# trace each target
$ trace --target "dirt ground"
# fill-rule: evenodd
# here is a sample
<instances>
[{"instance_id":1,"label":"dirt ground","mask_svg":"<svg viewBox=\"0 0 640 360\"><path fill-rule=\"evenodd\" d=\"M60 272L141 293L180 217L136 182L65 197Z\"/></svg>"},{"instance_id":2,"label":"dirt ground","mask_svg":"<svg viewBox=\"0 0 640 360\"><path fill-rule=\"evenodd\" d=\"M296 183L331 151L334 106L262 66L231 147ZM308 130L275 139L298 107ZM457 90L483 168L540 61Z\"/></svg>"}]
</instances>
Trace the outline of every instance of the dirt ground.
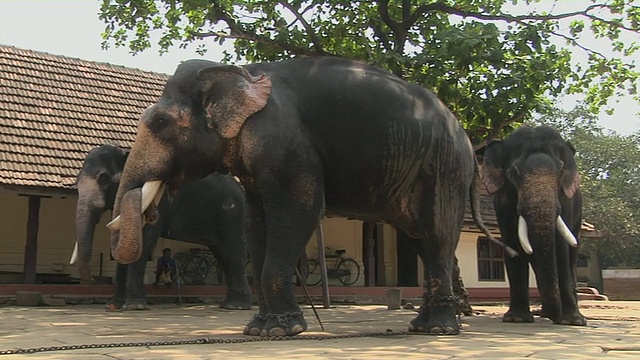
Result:
<instances>
[{"instance_id":1,"label":"dirt ground","mask_svg":"<svg viewBox=\"0 0 640 360\"><path fill-rule=\"evenodd\" d=\"M360 337L362 333L383 333L388 330L401 332L407 330L407 324L415 315L415 310L387 310L385 306L338 305L328 309L317 309L326 331L322 331L309 306L303 308L310 329L295 340L240 343L221 343L187 344L189 340L213 338L218 339L256 339L241 335L242 328L255 311L232 311L220 309L213 305L178 306L167 304L145 311L117 312L106 311L102 305L75 305L60 307L28 307L6 306L0 307L0 354L7 350L99 344L127 344L131 346L87 349L72 349L38 352L31 354L8 354L0 358L59 359L73 358L90 359L272 359L276 358L299 359L303 358L326 359L418 359L500 359L517 358L543 359L640 358L640 302L580 301L581 311L590 320L587 327L579 327L554 325L548 320L539 318L532 324L510 324L501 322L501 316L507 308L502 305L473 305L477 315L461 317L462 333L456 336L401 335L378 337ZM316 336L349 335L355 337L319 340ZM171 341L171 345L152 344L161 341Z\"/></svg>"}]
</instances>

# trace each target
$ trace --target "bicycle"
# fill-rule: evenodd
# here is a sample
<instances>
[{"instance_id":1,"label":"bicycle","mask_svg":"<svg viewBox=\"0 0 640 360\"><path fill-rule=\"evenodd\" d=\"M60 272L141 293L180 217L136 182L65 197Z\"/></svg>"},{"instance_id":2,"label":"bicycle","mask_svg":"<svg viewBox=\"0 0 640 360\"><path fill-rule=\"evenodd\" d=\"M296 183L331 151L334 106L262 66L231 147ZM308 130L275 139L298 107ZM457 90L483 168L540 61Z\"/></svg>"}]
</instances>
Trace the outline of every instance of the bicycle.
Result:
<instances>
[{"instance_id":1,"label":"bicycle","mask_svg":"<svg viewBox=\"0 0 640 360\"><path fill-rule=\"evenodd\" d=\"M207 249L194 248L189 250L189 253L180 253L176 254L176 261L179 275L183 283L189 285L202 285L209 276L212 270L216 275L218 285L222 283L222 278L221 269L219 269L217 260L213 255L211 251Z\"/></svg>"},{"instance_id":2,"label":"bicycle","mask_svg":"<svg viewBox=\"0 0 640 360\"><path fill-rule=\"evenodd\" d=\"M360 267L356 260L352 258L344 256L346 249L338 249L332 254L325 255L325 259L334 259L334 264L332 268L327 267L327 275L328 279L337 279L345 286L349 286L355 284L359 278L360 274ZM321 282L320 267L319 259L307 259L307 265L308 269L307 284L311 286L317 285Z\"/></svg>"}]
</instances>

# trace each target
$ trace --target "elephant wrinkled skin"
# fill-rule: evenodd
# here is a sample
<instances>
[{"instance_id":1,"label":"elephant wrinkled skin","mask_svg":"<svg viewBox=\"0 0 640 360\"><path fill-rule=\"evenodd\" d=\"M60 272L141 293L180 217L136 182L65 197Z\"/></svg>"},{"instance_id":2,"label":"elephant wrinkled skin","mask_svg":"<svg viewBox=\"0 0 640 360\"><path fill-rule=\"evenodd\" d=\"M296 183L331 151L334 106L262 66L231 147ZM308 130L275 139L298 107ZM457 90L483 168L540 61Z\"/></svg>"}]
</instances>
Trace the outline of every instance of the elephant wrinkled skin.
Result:
<instances>
[{"instance_id":1,"label":"elephant wrinkled skin","mask_svg":"<svg viewBox=\"0 0 640 360\"><path fill-rule=\"evenodd\" d=\"M510 308L503 318L504 322L534 322L529 307L529 262L533 267L542 300L542 315L559 324L576 325L586 325L586 320L579 311L577 303L576 282L576 270L578 238L582 221L582 200L580 191L578 170L574 156L575 150L570 143L564 141L556 130L546 125L534 128L522 127L515 131L503 141L491 142L485 150L482 177L489 193L494 194L494 205L503 240L507 245L520 250L521 256L505 258L510 287Z\"/></svg>"},{"instance_id":2,"label":"elephant wrinkled skin","mask_svg":"<svg viewBox=\"0 0 640 360\"><path fill-rule=\"evenodd\" d=\"M113 214L120 215L119 201L128 193L140 187L146 182L160 180L175 188L185 179L200 177L213 171L227 171L240 178L247 194L247 239L254 270L259 309L243 330L248 335L290 336L306 331L307 325L295 299L290 277L309 239L325 209L333 215L392 224L421 243L421 257L429 274L425 286L425 303L409 327L413 330L436 334L457 334L459 330L451 284L454 253L462 225L466 199L474 180L475 158L469 139L455 117L433 93L421 87L412 85L381 69L346 59L328 57L295 59L279 62L233 66L202 60L188 60L179 65L175 73L167 82L160 99L141 115L136 139L123 173ZM112 236L112 253L116 259L127 261L133 243L119 240L117 231Z\"/></svg>"},{"instance_id":3,"label":"elephant wrinkled skin","mask_svg":"<svg viewBox=\"0 0 640 360\"><path fill-rule=\"evenodd\" d=\"M205 178L187 183L169 201L168 196L157 195L160 203L146 211L146 215L157 217L141 229L139 221L135 232L139 233L139 259L128 265L118 264L115 278L116 292L110 303L118 308L131 309L147 309L143 283L147 261L153 252L159 237L188 242L207 246L215 255L224 270L227 289L226 297L221 306L231 309L250 309L252 302L251 292L247 282L244 267L246 256L246 244L244 240L244 195L241 186L229 175L211 174ZM76 210L76 259L71 259L78 264L82 284L91 282L90 264L95 226L103 212L112 209L117 190L128 153L116 146L104 145L89 151L77 179L78 199ZM140 192L136 195L140 203Z\"/></svg>"}]
</instances>

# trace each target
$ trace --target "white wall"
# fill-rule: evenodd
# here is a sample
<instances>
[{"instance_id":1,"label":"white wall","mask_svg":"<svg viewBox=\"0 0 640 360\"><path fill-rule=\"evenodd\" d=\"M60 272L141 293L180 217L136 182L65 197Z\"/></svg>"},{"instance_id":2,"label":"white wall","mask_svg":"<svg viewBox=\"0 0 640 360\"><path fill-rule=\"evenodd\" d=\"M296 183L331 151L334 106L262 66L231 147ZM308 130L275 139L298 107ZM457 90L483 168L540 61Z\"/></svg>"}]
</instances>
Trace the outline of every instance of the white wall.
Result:
<instances>
[{"instance_id":1,"label":"white wall","mask_svg":"<svg viewBox=\"0 0 640 360\"><path fill-rule=\"evenodd\" d=\"M479 235L476 233L462 233L456 252L456 256L458 257L461 274L466 288L492 288L509 287L505 268L505 281L480 281L479 278L477 260L477 240ZM535 275L530 267L529 283L529 287L536 287Z\"/></svg>"}]
</instances>

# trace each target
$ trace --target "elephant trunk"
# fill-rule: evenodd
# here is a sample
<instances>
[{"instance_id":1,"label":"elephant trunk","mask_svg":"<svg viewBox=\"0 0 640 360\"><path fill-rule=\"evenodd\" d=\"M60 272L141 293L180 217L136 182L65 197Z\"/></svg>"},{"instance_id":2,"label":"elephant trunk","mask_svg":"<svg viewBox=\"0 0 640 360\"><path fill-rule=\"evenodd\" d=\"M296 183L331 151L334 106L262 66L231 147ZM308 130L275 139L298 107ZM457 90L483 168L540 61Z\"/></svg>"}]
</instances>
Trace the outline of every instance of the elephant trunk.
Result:
<instances>
[{"instance_id":1,"label":"elephant trunk","mask_svg":"<svg viewBox=\"0 0 640 360\"><path fill-rule=\"evenodd\" d=\"M76 242L73 254L69 264L77 264L81 283L88 284L91 282L91 268L90 264L92 252L93 239L95 227L104 208L96 205L94 201L88 196L80 194L76 209Z\"/></svg>"},{"instance_id":2,"label":"elephant trunk","mask_svg":"<svg viewBox=\"0 0 640 360\"><path fill-rule=\"evenodd\" d=\"M536 277L538 284L538 288L542 297L542 301L543 315L554 321L559 321L562 314L562 306L559 288L556 249L555 228L545 229L536 229L535 227L529 231L531 236L539 239L539 244L533 246L536 248L533 255L535 266Z\"/></svg>"},{"instance_id":3,"label":"elephant trunk","mask_svg":"<svg viewBox=\"0 0 640 360\"><path fill-rule=\"evenodd\" d=\"M165 164L169 163L170 153L164 148L156 144L144 126L140 126L137 137L125 165L114 203L113 219L107 226L112 230L111 237L111 252L115 260L123 264L129 264L138 260L142 254L143 243L142 232L144 221L153 222L158 219L157 206L164 190L163 182L156 180L163 175Z\"/></svg>"},{"instance_id":4,"label":"elephant trunk","mask_svg":"<svg viewBox=\"0 0 640 360\"><path fill-rule=\"evenodd\" d=\"M562 307L559 289L556 249L556 227L558 223L558 213L559 205L557 200L556 179L551 176L531 176L524 179L519 199L518 210L520 217L518 232L519 239L524 251L533 255L533 263L539 290L542 297L544 315L555 321L561 317Z\"/></svg>"},{"instance_id":5,"label":"elephant trunk","mask_svg":"<svg viewBox=\"0 0 640 360\"><path fill-rule=\"evenodd\" d=\"M128 191L123 195L118 194L114 211L114 216L117 215L120 220L118 228L112 228L111 241L111 249L114 259L120 263L125 264L129 264L138 260L142 253L142 205L142 192L140 188L136 188Z\"/></svg>"}]
</instances>

